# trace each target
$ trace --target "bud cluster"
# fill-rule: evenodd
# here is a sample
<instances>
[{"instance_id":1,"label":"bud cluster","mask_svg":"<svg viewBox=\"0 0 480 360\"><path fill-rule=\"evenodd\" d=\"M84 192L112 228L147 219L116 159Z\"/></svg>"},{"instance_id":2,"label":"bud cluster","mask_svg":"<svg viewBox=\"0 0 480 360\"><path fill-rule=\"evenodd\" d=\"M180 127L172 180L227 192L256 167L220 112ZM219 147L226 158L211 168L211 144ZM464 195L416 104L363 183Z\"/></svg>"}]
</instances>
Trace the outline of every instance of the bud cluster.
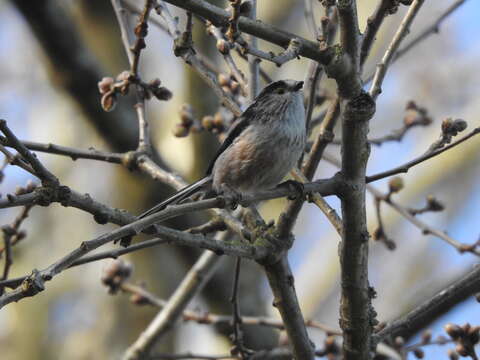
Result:
<instances>
[{"instance_id":1,"label":"bud cluster","mask_svg":"<svg viewBox=\"0 0 480 360\"><path fill-rule=\"evenodd\" d=\"M160 86L161 82L158 78L154 79L147 83L143 82L128 71L123 71L114 79L111 77L104 77L98 84L98 88L101 95L101 105L104 110L108 112L113 110L117 103L118 95L127 95L131 84L135 84L140 86L144 98L148 100L154 97L160 100L167 100L171 99L172 95L171 91L164 87Z\"/></svg>"},{"instance_id":2,"label":"bud cluster","mask_svg":"<svg viewBox=\"0 0 480 360\"><path fill-rule=\"evenodd\" d=\"M114 294L118 291L122 283L130 277L132 273L133 269L131 264L120 259L117 259L110 262L104 269L103 274L101 278L102 283L109 288L109 293Z\"/></svg>"}]
</instances>

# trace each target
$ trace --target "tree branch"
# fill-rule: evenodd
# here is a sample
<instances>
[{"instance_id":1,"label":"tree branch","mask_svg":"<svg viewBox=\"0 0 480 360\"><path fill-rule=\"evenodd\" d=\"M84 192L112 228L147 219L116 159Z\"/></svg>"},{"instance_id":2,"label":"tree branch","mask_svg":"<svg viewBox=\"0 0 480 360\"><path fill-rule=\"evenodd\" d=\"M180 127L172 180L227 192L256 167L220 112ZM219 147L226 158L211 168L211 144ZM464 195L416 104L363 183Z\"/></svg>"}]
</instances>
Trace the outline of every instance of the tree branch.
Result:
<instances>
[{"instance_id":1,"label":"tree branch","mask_svg":"<svg viewBox=\"0 0 480 360\"><path fill-rule=\"evenodd\" d=\"M58 179L49 171L48 171L32 152L21 143L9 128L6 120L0 119L0 129L5 135L9 142L19 153L31 166L35 172L36 176L41 179L44 184L58 185Z\"/></svg>"},{"instance_id":2,"label":"tree branch","mask_svg":"<svg viewBox=\"0 0 480 360\"><path fill-rule=\"evenodd\" d=\"M366 93L362 93L355 98L342 101L342 162L341 175L345 183L345 190L340 195L342 207L343 230L342 242L340 246L341 280L342 292L340 310L340 323L344 336L343 348L345 359L350 360L370 359L371 336L375 320L374 313L371 303L371 293L368 278L368 244L369 236L366 221L365 188L365 172L370 150L367 140L368 124L375 111L375 104L372 98Z\"/></svg>"},{"instance_id":3,"label":"tree branch","mask_svg":"<svg viewBox=\"0 0 480 360\"><path fill-rule=\"evenodd\" d=\"M389 12L392 7L392 0L380 0L372 16L367 19L367 24L366 29L363 36L360 53L360 65L363 66L370 52L372 46L375 40L376 35L378 32L384 20L389 14Z\"/></svg>"},{"instance_id":4,"label":"tree branch","mask_svg":"<svg viewBox=\"0 0 480 360\"><path fill-rule=\"evenodd\" d=\"M297 38L300 43L300 48L299 55L304 56L311 59L316 60L325 65L329 64L334 55L332 49L319 49L317 43L300 37L259 21L240 16L238 20L238 26L241 31L280 46L286 49L294 38ZM199 15L212 22L215 26L220 27L228 25L230 14L226 11L220 8L210 4L202 0L164 0L167 2L184 9Z\"/></svg>"},{"instance_id":5,"label":"tree branch","mask_svg":"<svg viewBox=\"0 0 480 360\"><path fill-rule=\"evenodd\" d=\"M131 360L142 359L150 352L156 341L170 329L182 315L191 300L203 287L220 263L218 256L211 252L204 252L191 269L171 296L163 308L155 317L146 329L141 333L139 337L127 350L123 357L124 360Z\"/></svg>"},{"instance_id":6,"label":"tree branch","mask_svg":"<svg viewBox=\"0 0 480 360\"><path fill-rule=\"evenodd\" d=\"M377 67L370 90L370 94L375 100L381 92L382 83L388 68L394 56L402 41L409 31L412 23L418 12L423 4L424 0L414 0L409 9L386 51L381 61L377 66Z\"/></svg>"},{"instance_id":7,"label":"tree branch","mask_svg":"<svg viewBox=\"0 0 480 360\"><path fill-rule=\"evenodd\" d=\"M375 342L377 343L388 338L393 339L399 336L408 339L440 316L448 311L461 302L472 296L480 291L480 266L476 265L471 271L464 275L447 287L405 315L390 323L375 335Z\"/></svg>"},{"instance_id":8,"label":"tree branch","mask_svg":"<svg viewBox=\"0 0 480 360\"><path fill-rule=\"evenodd\" d=\"M452 143L442 148L432 151L430 151L417 158L410 161L404 164L387 171L372 175L366 177L366 182L368 183L372 182L394 175L401 173L408 173L409 169L444 152L449 150L454 147L460 144L474 136L480 133L480 127L473 130L468 134Z\"/></svg>"}]
</instances>

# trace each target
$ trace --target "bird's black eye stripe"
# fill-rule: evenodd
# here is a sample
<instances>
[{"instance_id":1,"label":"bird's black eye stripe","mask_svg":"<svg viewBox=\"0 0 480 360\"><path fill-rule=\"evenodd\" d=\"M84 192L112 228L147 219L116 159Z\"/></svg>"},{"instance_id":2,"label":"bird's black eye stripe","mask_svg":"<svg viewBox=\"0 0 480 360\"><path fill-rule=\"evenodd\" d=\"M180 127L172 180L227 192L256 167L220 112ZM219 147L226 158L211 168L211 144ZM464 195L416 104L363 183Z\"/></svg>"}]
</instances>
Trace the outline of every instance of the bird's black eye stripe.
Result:
<instances>
[{"instance_id":1,"label":"bird's black eye stripe","mask_svg":"<svg viewBox=\"0 0 480 360\"><path fill-rule=\"evenodd\" d=\"M282 80L280 80L272 83L266 86L262 91L260 95L268 93L277 92L278 90L276 89L283 89L283 91L284 93L287 86L286 83Z\"/></svg>"}]
</instances>

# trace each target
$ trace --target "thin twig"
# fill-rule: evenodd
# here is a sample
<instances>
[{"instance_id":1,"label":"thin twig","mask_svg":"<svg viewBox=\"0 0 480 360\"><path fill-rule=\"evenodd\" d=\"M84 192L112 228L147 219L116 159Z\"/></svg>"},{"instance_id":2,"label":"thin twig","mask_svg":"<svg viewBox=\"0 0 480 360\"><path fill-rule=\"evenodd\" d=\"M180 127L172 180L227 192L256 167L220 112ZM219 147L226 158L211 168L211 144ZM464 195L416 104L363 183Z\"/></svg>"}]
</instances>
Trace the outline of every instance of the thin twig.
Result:
<instances>
[{"instance_id":1,"label":"thin twig","mask_svg":"<svg viewBox=\"0 0 480 360\"><path fill-rule=\"evenodd\" d=\"M85 159L97 160L121 164L125 155L121 153L112 153L100 151L90 148L86 150L62 146L50 143L42 143L22 140L21 143L30 150L66 156L70 157L72 160ZM6 146L12 146L5 137L0 137L0 143Z\"/></svg>"},{"instance_id":2,"label":"thin twig","mask_svg":"<svg viewBox=\"0 0 480 360\"><path fill-rule=\"evenodd\" d=\"M342 232L343 224L341 219L336 211L325 201L323 197L316 193L310 195L309 201L313 203L322 211L333 226L339 235L341 236ZM292 172L293 177L302 184L309 181L308 180L305 175L304 175L297 169Z\"/></svg>"},{"instance_id":3,"label":"thin twig","mask_svg":"<svg viewBox=\"0 0 480 360\"><path fill-rule=\"evenodd\" d=\"M409 169L446 151L460 144L474 136L480 133L480 127L473 130L468 134L454 142L442 148L429 152L428 152L421 156L408 162L393 169L366 177L366 182L369 183L400 173L408 173Z\"/></svg>"},{"instance_id":4,"label":"thin twig","mask_svg":"<svg viewBox=\"0 0 480 360\"><path fill-rule=\"evenodd\" d=\"M233 338L232 340L235 347L231 350L232 354L239 354L241 359L247 359L253 354L252 350L246 348L243 341L243 333L241 328L242 324L242 319L240 311L240 307L238 294L239 290L239 284L241 265L241 259L239 256L236 260L235 265L234 279L232 287L232 292L230 300L232 304L233 310L232 308L233 317L232 315Z\"/></svg>"},{"instance_id":5,"label":"thin twig","mask_svg":"<svg viewBox=\"0 0 480 360\"><path fill-rule=\"evenodd\" d=\"M11 266L13 263L11 244L11 240L15 233L16 232L13 232L11 228L7 227L2 228L3 232L4 248L5 254L5 258L4 265L3 274L1 278L2 281L8 279L8 277ZM4 287L0 287L0 295L3 295L4 291Z\"/></svg>"},{"instance_id":6,"label":"thin twig","mask_svg":"<svg viewBox=\"0 0 480 360\"><path fill-rule=\"evenodd\" d=\"M183 321L191 321L206 325L231 325L233 321L233 317L229 315L221 315L208 312L204 312L197 310L191 310L187 308L183 311L182 316ZM144 287L125 282L121 287L123 291L138 295L152 305L157 307L162 308L166 305L167 301L159 298L144 288ZM276 328L274 329L284 330L284 325L282 321L276 318L265 317L261 316L241 316L241 323L247 325L255 325ZM307 327L323 331L331 335L341 336L341 331L340 330L318 322L313 320L306 320L305 323Z\"/></svg>"},{"instance_id":7,"label":"thin twig","mask_svg":"<svg viewBox=\"0 0 480 360\"><path fill-rule=\"evenodd\" d=\"M239 35L238 22L240 15L240 8L242 1L243 0L229 0L230 2L231 12L232 10L231 15L228 22L228 25L226 33L227 38L233 43L238 36Z\"/></svg>"},{"instance_id":8,"label":"thin twig","mask_svg":"<svg viewBox=\"0 0 480 360\"><path fill-rule=\"evenodd\" d=\"M67 269L81 265L105 259L115 259L123 255L144 249L159 245L164 244L169 242L169 240L164 238L154 238L152 239L143 241L137 244L133 244L126 248L119 248L108 251L101 252L88 256L81 257L79 260L73 262ZM19 286L28 276L24 276L2 281L0 281L0 287L3 286L8 287L13 289Z\"/></svg>"},{"instance_id":9,"label":"thin twig","mask_svg":"<svg viewBox=\"0 0 480 360\"><path fill-rule=\"evenodd\" d=\"M382 193L371 186L368 186L368 190L377 198L383 201L392 207L410 222L420 229L424 235L432 235L446 242L462 253L468 252L478 256L480 256L480 249L475 245L477 244L469 245L463 244L449 236L444 232L436 229L432 227L420 220L409 212L409 210L390 198L392 197Z\"/></svg>"},{"instance_id":10,"label":"thin twig","mask_svg":"<svg viewBox=\"0 0 480 360\"><path fill-rule=\"evenodd\" d=\"M248 85L249 87L248 98L250 102L253 102L257 95L259 91L259 80L260 68L259 64L261 60L253 56L248 56L249 72L249 76ZM257 5L257 0L251 0L251 8L249 16L252 20L256 21ZM257 38L253 36L249 36L249 49L257 49Z\"/></svg>"},{"instance_id":11,"label":"thin twig","mask_svg":"<svg viewBox=\"0 0 480 360\"><path fill-rule=\"evenodd\" d=\"M315 16L313 9L313 0L305 0L304 11L304 15L310 32L314 38L318 40L320 34L319 33L318 27L316 23Z\"/></svg>"},{"instance_id":12,"label":"thin twig","mask_svg":"<svg viewBox=\"0 0 480 360\"><path fill-rule=\"evenodd\" d=\"M117 19L120 28L122 41L131 67L131 72L133 79L140 79L138 72L138 68L141 51L146 45L144 39L148 32L148 18L154 4L154 0L145 0L145 6L140 16L140 20L135 29L136 38L133 47L131 45L133 40L129 32L126 13L121 0L111 0ZM139 134L138 151L151 153L151 145L149 131L149 125L146 119L145 112L145 90L138 83L136 86L137 103L135 106L139 127Z\"/></svg>"},{"instance_id":13,"label":"thin twig","mask_svg":"<svg viewBox=\"0 0 480 360\"><path fill-rule=\"evenodd\" d=\"M301 44L300 48L299 55L318 61L326 65L328 65L334 55L333 49L319 49L316 42L310 41L279 29L270 25L267 25L258 20L254 21L246 17L242 16L238 19L239 30L246 33L278 45L286 49L294 38L298 38ZM228 12L216 6L210 4L202 0L164 0L167 2L186 10L192 11L210 21L216 26L220 26L228 24L228 20L230 16Z\"/></svg>"},{"instance_id":14,"label":"thin twig","mask_svg":"<svg viewBox=\"0 0 480 360\"><path fill-rule=\"evenodd\" d=\"M412 48L429 36L433 34L437 34L440 32L440 28L445 19L457 10L460 6L464 4L467 0L457 0L442 13L431 25L426 28L421 32L405 46L397 51L392 61L396 60L402 56Z\"/></svg>"},{"instance_id":15,"label":"thin twig","mask_svg":"<svg viewBox=\"0 0 480 360\"><path fill-rule=\"evenodd\" d=\"M35 176L35 172L33 168L24 160L22 159L20 154L15 155L13 154L4 147L6 146L0 145L0 152L2 152L5 156L5 160L3 164L3 168L7 165L5 164L15 165L20 167L29 173Z\"/></svg>"},{"instance_id":16,"label":"thin twig","mask_svg":"<svg viewBox=\"0 0 480 360\"><path fill-rule=\"evenodd\" d=\"M240 85L242 89L243 94L247 94L247 83L244 75L238 67L233 58L229 49L225 49L225 48L229 46L226 41L220 29L216 27L209 23L207 26L207 31L211 34L216 38L217 42L225 41L224 45L224 49L222 51L219 50L223 57L225 62L230 69L230 73L234 76L236 80Z\"/></svg>"},{"instance_id":17,"label":"thin twig","mask_svg":"<svg viewBox=\"0 0 480 360\"><path fill-rule=\"evenodd\" d=\"M363 66L370 52L372 46L375 40L376 35L378 32L384 20L389 14L389 12L392 7L392 0L380 0L372 16L367 19L367 24L366 29L363 36L360 53L360 65Z\"/></svg>"},{"instance_id":18,"label":"thin twig","mask_svg":"<svg viewBox=\"0 0 480 360\"><path fill-rule=\"evenodd\" d=\"M391 62L402 41L409 31L412 23L424 2L424 0L414 0L399 27L380 62L377 67L369 93L375 100L381 92L382 83Z\"/></svg>"},{"instance_id":19,"label":"thin twig","mask_svg":"<svg viewBox=\"0 0 480 360\"><path fill-rule=\"evenodd\" d=\"M308 73L305 82L305 88L307 89L306 104L306 123L307 135L310 135L312 128L311 123L313 111L316 104L316 94L318 86L324 73L323 68L318 62L311 61L309 66ZM325 17L321 19L322 28L321 26L322 32L321 38L317 38L320 46L327 46L331 45L335 37L337 31L338 25L337 11L333 11L329 17ZM310 0L306 0L308 4Z\"/></svg>"},{"instance_id":20,"label":"thin twig","mask_svg":"<svg viewBox=\"0 0 480 360\"><path fill-rule=\"evenodd\" d=\"M200 59L196 55L192 43L190 43L181 38L181 33L178 28L177 24L166 5L163 1L159 1L161 8L160 14L164 19L168 26L169 32L175 44L175 48L174 51L176 55L181 57L184 61L195 69L202 79L209 85L220 100L235 116L239 116L241 114L241 110L237 103L227 94L223 90L219 85L216 79L216 76L212 74Z\"/></svg>"},{"instance_id":21,"label":"thin twig","mask_svg":"<svg viewBox=\"0 0 480 360\"><path fill-rule=\"evenodd\" d=\"M149 356L149 360L207 360L233 360L240 359L237 357L233 357L227 354L223 355L205 355L189 352L181 354L160 354L160 353Z\"/></svg>"},{"instance_id":22,"label":"thin twig","mask_svg":"<svg viewBox=\"0 0 480 360\"><path fill-rule=\"evenodd\" d=\"M403 47L398 50L391 61L391 64L395 62L413 48L431 35L439 33L440 27L444 20L462 5L468 0L458 0L448 8L430 25L417 35L411 40ZM375 73L373 73L364 80L364 84L368 84L373 80Z\"/></svg>"},{"instance_id":23,"label":"thin twig","mask_svg":"<svg viewBox=\"0 0 480 360\"><path fill-rule=\"evenodd\" d=\"M0 129L5 135L12 147L19 152L19 153L31 166L35 172L36 176L38 176L45 184L58 185L58 180L51 172L47 170L34 154L23 145L9 128L6 120L0 119Z\"/></svg>"},{"instance_id":24,"label":"thin twig","mask_svg":"<svg viewBox=\"0 0 480 360\"><path fill-rule=\"evenodd\" d=\"M127 350L124 355L123 359L133 360L142 358L150 352L153 346L158 340L163 335L172 327L188 305L192 298L200 291L211 276L219 264L219 258L213 252L204 252L171 296L163 308L156 316L145 330L141 333L139 337Z\"/></svg>"},{"instance_id":25,"label":"thin twig","mask_svg":"<svg viewBox=\"0 0 480 360\"><path fill-rule=\"evenodd\" d=\"M25 206L17 216L13 222L9 227L12 233L10 234L9 245L11 247L24 238L25 234L20 232L19 229L24 220L28 217L29 213L33 206L34 205L30 204ZM0 248L0 256L4 251L9 249L4 248ZM6 279L6 277L3 278Z\"/></svg>"}]
</instances>

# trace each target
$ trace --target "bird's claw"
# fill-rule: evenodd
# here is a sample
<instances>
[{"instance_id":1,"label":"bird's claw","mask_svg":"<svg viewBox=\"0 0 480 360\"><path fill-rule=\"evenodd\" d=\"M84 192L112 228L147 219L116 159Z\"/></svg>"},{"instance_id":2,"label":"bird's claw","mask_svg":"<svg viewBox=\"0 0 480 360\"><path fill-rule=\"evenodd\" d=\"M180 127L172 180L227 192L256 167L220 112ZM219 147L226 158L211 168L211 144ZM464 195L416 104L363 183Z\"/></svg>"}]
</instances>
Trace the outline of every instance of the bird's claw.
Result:
<instances>
[{"instance_id":1,"label":"bird's claw","mask_svg":"<svg viewBox=\"0 0 480 360\"><path fill-rule=\"evenodd\" d=\"M223 183L222 188L221 195L222 195L225 201L226 206L228 206L231 210L235 210L241 202L242 200L242 194L237 191L229 186Z\"/></svg>"},{"instance_id":2,"label":"bird's claw","mask_svg":"<svg viewBox=\"0 0 480 360\"><path fill-rule=\"evenodd\" d=\"M305 198L305 189L303 183L293 180L288 180L278 185L278 187L285 187L289 190L294 191L296 191L298 195L289 195L287 198L290 200L294 200L300 198Z\"/></svg>"}]
</instances>

